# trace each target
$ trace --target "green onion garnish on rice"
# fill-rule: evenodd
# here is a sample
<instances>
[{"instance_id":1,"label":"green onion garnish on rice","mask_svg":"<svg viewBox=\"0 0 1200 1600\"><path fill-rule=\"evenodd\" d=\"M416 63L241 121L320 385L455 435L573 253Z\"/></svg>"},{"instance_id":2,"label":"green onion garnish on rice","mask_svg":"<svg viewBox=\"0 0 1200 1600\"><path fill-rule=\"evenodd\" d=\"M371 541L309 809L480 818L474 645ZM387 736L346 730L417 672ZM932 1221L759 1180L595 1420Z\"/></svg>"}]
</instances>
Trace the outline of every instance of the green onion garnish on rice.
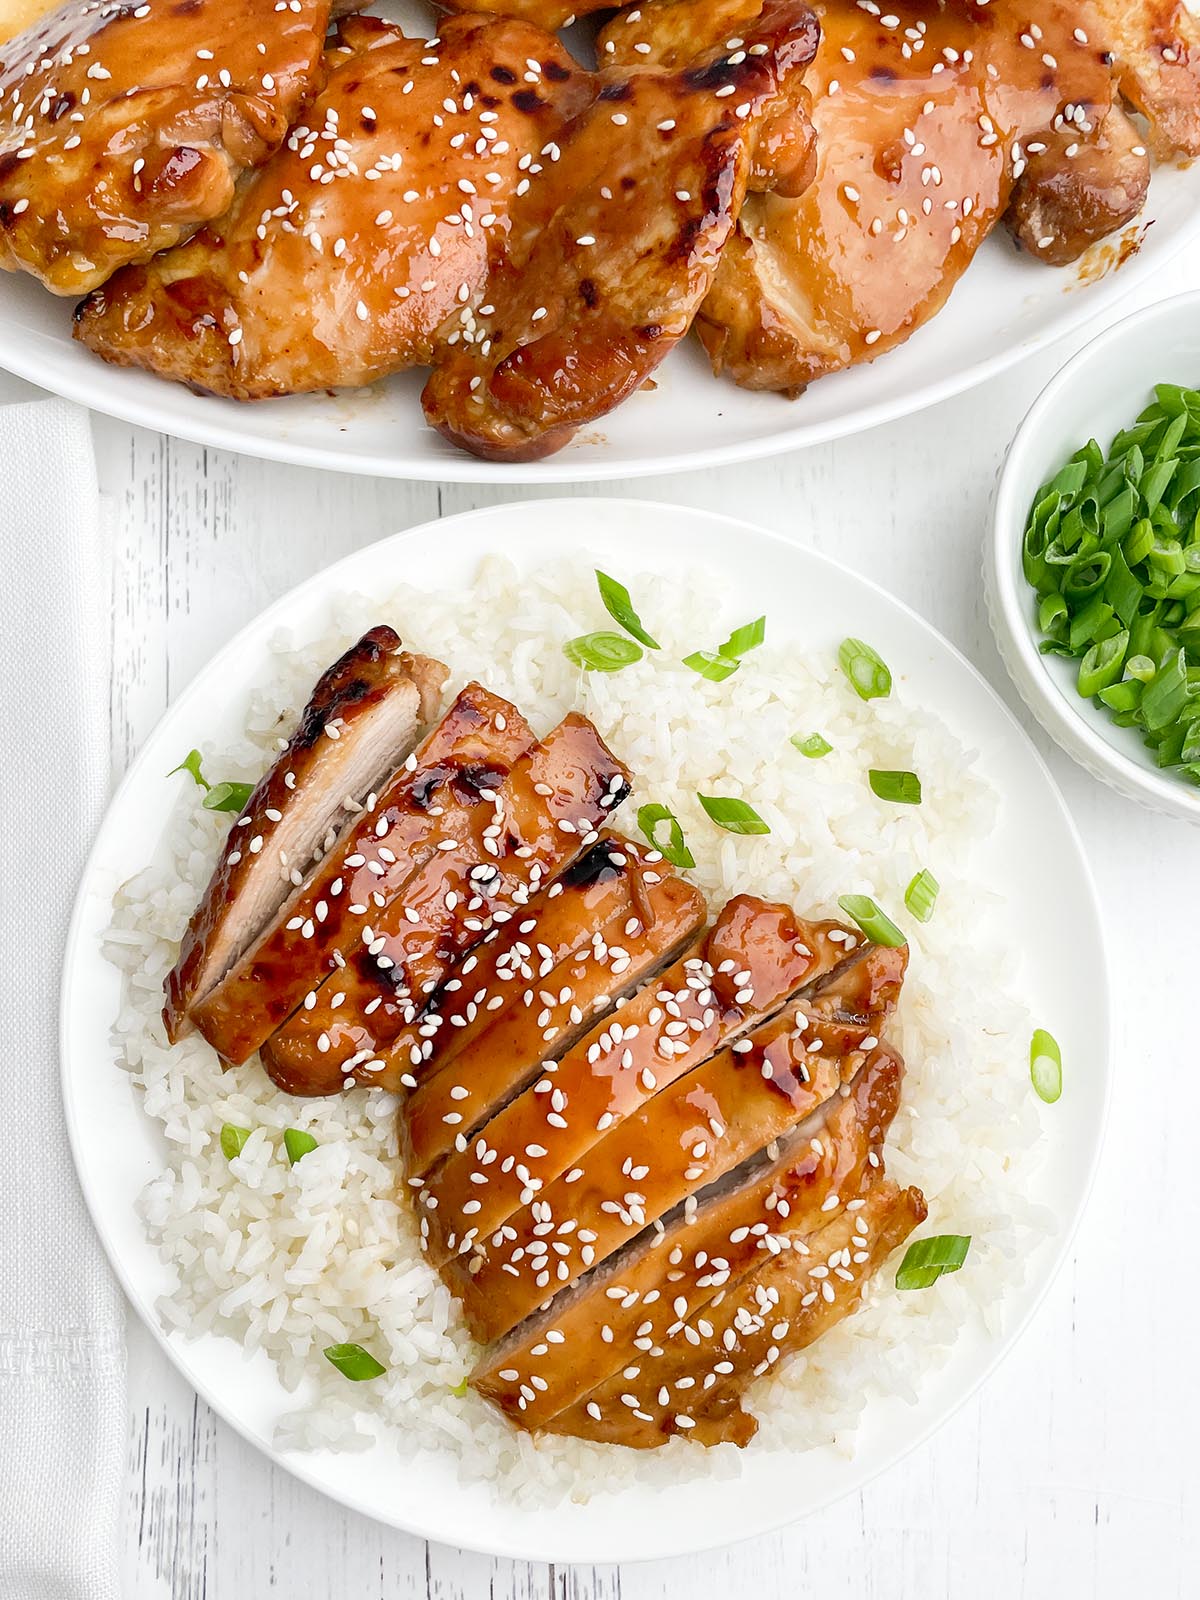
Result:
<instances>
[{"instance_id":1,"label":"green onion garnish on rice","mask_svg":"<svg viewBox=\"0 0 1200 1600\"><path fill-rule=\"evenodd\" d=\"M683 659L683 664L707 680L718 682L725 680L738 670L739 662L720 653L701 650L693 653Z\"/></svg>"},{"instance_id":2,"label":"green onion garnish on rice","mask_svg":"<svg viewBox=\"0 0 1200 1600\"><path fill-rule=\"evenodd\" d=\"M737 798L706 796L698 793L698 798L707 815L716 825L729 832L742 835L761 835L770 833L770 827L749 804Z\"/></svg>"},{"instance_id":3,"label":"green onion garnish on rice","mask_svg":"<svg viewBox=\"0 0 1200 1600\"><path fill-rule=\"evenodd\" d=\"M240 1154L251 1132L249 1128L242 1127L228 1123L224 1123L221 1128L219 1138L221 1150L227 1160L231 1160Z\"/></svg>"},{"instance_id":4,"label":"green onion garnish on rice","mask_svg":"<svg viewBox=\"0 0 1200 1600\"><path fill-rule=\"evenodd\" d=\"M930 922L940 888L938 881L928 869L922 869L911 880L905 892L904 900L906 908L915 919L923 923Z\"/></svg>"},{"instance_id":5,"label":"green onion garnish on rice","mask_svg":"<svg viewBox=\"0 0 1200 1600\"><path fill-rule=\"evenodd\" d=\"M944 1274L959 1270L966 1259L971 1242L971 1236L939 1235L916 1241L909 1246L897 1271L895 1280L897 1289L907 1291L928 1287Z\"/></svg>"},{"instance_id":6,"label":"green onion garnish on rice","mask_svg":"<svg viewBox=\"0 0 1200 1600\"><path fill-rule=\"evenodd\" d=\"M612 618L636 640L649 649L658 650L660 646L645 628L632 604L628 589L617 580L598 569L594 569L602 602Z\"/></svg>"},{"instance_id":7,"label":"green onion garnish on rice","mask_svg":"<svg viewBox=\"0 0 1200 1600\"><path fill-rule=\"evenodd\" d=\"M838 659L842 670L861 699L865 700L888 697L892 686L892 675L886 664L873 648L860 639L849 637L843 641L838 650Z\"/></svg>"},{"instance_id":8,"label":"green onion garnish on rice","mask_svg":"<svg viewBox=\"0 0 1200 1600\"><path fill-rule=\"evenodd\" d=\"M920 778L912 771L869 769L869 784L876 796L886 801L903 804L920 804L922 797Z\"/></svg>"},{"instance_id":9,"label":"green onion garnish on rice","mask_svg":"<svg viewBox=\"0 0 1200 1600\"><path fill-rule=\"evenodd\" d=\"M1060 1098L1062 1091L1062 1068L1060 1048L1055 1038L1046 1030L1037 1029L1032 1036L1030 1047L1030 1075L1035 1091L1043 1102L1053 1104Z\"/></svg>"},{"instance_id":10,"label":"green onion garnish on rice","mask_svg":"<svg viewBox=\"0 0 1200 1600\"><path fill-rule=\"evenodd\" d=\"M307 1131L291 1128L284 1132L284 1144L289 1163L292 1167L307 1154L318 1147L318 1141Z\"/></svg>"},{"instance_id":11,"label":"green onion garnish on rice","mask_svg":"<svg viewBox=\"0 0 1200 1600\"><path fill-rule=\"evenodd\" d=\"M736 660L765 641L766 621L765 614L752 622L734 630L726 641L719 646L718 654Z\"/></svg>"},{"instance_id":12,"label":"green onion garnish on rice","mask_svg":"<svg viewBox=\"0 0 1200 1600\"><path fill-rule=\"evenodd\" d=\"M721 682L738 670L741 656L761 645L765 639L766 619L764 615L732 632L729 638L719 646L717 651L699 650L684 658L683 664L707 680Z\"/></svg>"},{"instance_id":13,"label":"green onion garnish on rice","mask_svg":"<svg viewBox=\"0 0 1200 1600\"><path fill-rule=\"evenodd\" d=\"M848 895L839 898L838 905L871 941L879 945L891 948L898 948L908 943L904 935L872 898L864 895Z\"/></svg>"},{"instance_id":14,"label":"green onion garnish on rice","mask_svg":"<svg viewBox=\"0 0 1200 1600\"><path fill-rule=\"evenodd\" d=\"M451 1387L450 1394L457 1398L465 1398L468 1392L469 1386L469 1378L464 1376L459 1383Z\"/></svg>"},{"instance_id":15,"label":"green onion garnish on rice","mask_svg":"<svg viewBox=\"0 0 1200 1600\"><path fill-rule=\"evenodd\" d=\"M564 655L575 665L586 671L615 672L642 659L643 651L637 643L618 634L605 631L595 631L567 641L563 646Z\"/></svg>"},{"instance_id":16,"label":"green onion garnish on rice","mask_svg":"<svg viewBox=\"0 0 1200 1600\"><path fill-rule=\"evenodd\" d=\"M797 734L792 736L790 742L802 754L811 759L819 759L830 753L834 747L819 733L815 732L805 736Z\"/></svg>"},{"instance_id":17,"label":"green onion garnish on rice","mask_svg":"<svg viewBox=\"0 0 1200 1600\"><path fill-rule=\"evenodd\" d=\"M648 803L639 807L637 814L638 826L651 846L673 865L680 868L691 868L695 866L695 860L687 844L681 825L670 809L660 803ZM668 823L668 838L664 844L660 834L660 828L663 823Z\"/></svg>"},{"instance_id":18,"label":"green onion garnish on rice","mask_svg":"<svg viewBox=\"0 0 1200 1600\"><path fill-rule=\"evenodd\" d=\"M188 754L176 767L168 772L168 777L183 771L188 772L192 777L196 785L207 790L210 786L202 771L202 758L199 749L193 749Z\"/></svg>"},{"instance_id":19,"label":"green onion garnish on rice","mask_svg":"<svg viewBox=\"0 0 1200 1600\"><path fill-rule=\"evenodd\" d=\"M224 782L211 787L205 795L202 801L203 808L215 811L239 813L243 810L253 791L253 785L241 782Z\"/></svg>"},{"instance_id":20,"label":"green onion garnish on rice","mask_svg":"<svg viewBox=\"0 0 1200 1600\"><path fill-rule=\"evenodd\" d=\"M177 767L168 772L167 777L186 770L192 777L196 785L206 791L201 805L208 810L228 812L241 812L253 791L254 785L241 782L224 782L212 785L203 774L201 753L194 748Z\"/></svg>"},{"instance_id":21,"label":"green onion garnish on rice","mask_svg":"<svg viewBox=\"0 0 1200 1600\"><path fill-rule=\"evenodd\" d=\"M1103 450L1091 439L1038 491L1029 512L1022 543L1022 568L1037 597L1036 612L1043 654L1062 656L1075 661L1077 693L1106 710L1117 725L1137 730L1159 767L1171 769L1187 782L1200 783L1200 391L1159 384L1153 402Z\"/></svg>"},{"instance_id":22,"label":"green onion garnish on rice","mask_svg":"<svg viewBox=\"0 0 1200 1600\"><path fill-rule=\"evenodd\" d=\"M350 1381L357 1382L373 1379L385 1373L387 1368L359 1344L345 1343L324 1348L324 1357Z\"/></svg>"}]
</instances>

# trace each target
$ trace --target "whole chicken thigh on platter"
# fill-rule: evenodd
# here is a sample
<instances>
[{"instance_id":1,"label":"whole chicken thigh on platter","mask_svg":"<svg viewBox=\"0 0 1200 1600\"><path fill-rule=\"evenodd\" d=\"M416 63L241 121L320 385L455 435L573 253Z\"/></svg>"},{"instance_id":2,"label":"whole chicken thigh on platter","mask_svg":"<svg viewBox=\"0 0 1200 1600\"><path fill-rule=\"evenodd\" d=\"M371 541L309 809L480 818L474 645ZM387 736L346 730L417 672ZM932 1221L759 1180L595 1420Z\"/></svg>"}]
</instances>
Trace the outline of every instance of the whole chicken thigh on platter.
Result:
<instances>
[{"instance_id":1,"label":"whole chicken thigh on platter","mask_svg":"<svg viewBox=\"0 0 1200 1600\"><path fill-rule=\"evenodd\" d=\"M58 295L79 295L99 285L125 263L147 260L229 209L240 174L264 161L279 145L319 75L330 0L141 0L69 0L0 48L0 268L30 272Z\"/></svg>"},{"instance_id":2,"label":"whole chicken thigh on platter","mask_svg":"<svg viewBox=\"0 0 1200 1600\"><path fill-rule=\"evenodd\" d=\"M231 211L182 246L119 274L79 308L76 337L110 361L138 366L241 400L365 383L433 359L436 349L456 343L482 299L493 256L504 247L512 208L541 170L541 149L559 135L565 116L590 98L588 77L550 34L516 21L464 16L446 20L439 39L412 38L376 18L357 16L343 21L327 54L328 82L276 156L244 184Z\"/></svg>"}]
</instances>

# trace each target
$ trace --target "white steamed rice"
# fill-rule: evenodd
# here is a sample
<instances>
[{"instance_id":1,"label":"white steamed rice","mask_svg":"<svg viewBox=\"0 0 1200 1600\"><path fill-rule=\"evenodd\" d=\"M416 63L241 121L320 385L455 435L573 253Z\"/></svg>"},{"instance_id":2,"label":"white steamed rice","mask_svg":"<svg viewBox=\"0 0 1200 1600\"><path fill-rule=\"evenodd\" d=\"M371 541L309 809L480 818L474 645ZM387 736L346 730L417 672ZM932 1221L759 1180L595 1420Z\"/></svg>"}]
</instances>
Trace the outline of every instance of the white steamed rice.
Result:
<instances>
[{"instance_id":1,"label":"white steamed rice","mask_svg":"<svg viewBox=\"0 0 1200 1600\"><path fill-rule=\"evenodd\" d=\"M571 707L584 711L636 775L636 793L616 821L632 832L637 804L660 800L680 817L712 906L743 890L791 902L803 915L834 915L839 894L869 892L895 914L913 873L927 866L942 883L936 913L928 927L903 919L912 942L909 976L891 1034L908 1062L903 1104L886 1148L889 1175L922 1188L931 1206L927 1229L973 1235L968 1267L921 1293L897 1293L885 1268L858 1314L753 1389L750 1402L764 1424L751 1449L837 1444L848 1451L863 1408L884 1394L912 1399L973 1318L996 1332L999 1306L1049 1219L1029 1201L1041 1134L1025 1056L1032 1021L1014 994L1009 954L989 944L987 907L998 895L971 875L972 852L990 830L997 798L972 768L973 756L938 719L907 704L899 686L887 700L860 701L825 654L805 659L769 640L725 683L706 683L677 662L700 642L714 647L731 625L716 577L692 574L690 589L656 576L637 577L631 588L662 649L616 675L580 674L562 656L561 641L606 622L587 561L565 561L528 578L492 558L467 594L433 596L404 589L385 602L343 596L329 637L276 640L277 674L255 690L242 742L204 752L210 773L253 779L268 763L318 673L368 624L391 621L409 645L446 660L454 689L473 676L518 703L541 733ZM652 1454L520 1434L474 1394L455 1394L475 1355L445 1288L421 1258L411 1217L398 1198L393 1097L378 1089L327 1100L291 1099L273 1086L256 1060L226 1073L198 1035L168 1048L159 1018L162 984L229 820L202 810L181 786L162 863L137 874L117 895L107 950L125 974L116 1034L123 1059L169 1146L168 1165L143 1196L145 1225L179 1282L158 1307L165 1325L191 1336L213 1331L268 1353L298 1403L278 1420L280 1445L363 1448L383 1429L398 1451L449 1450L463 1478L485 1478L520 1502L586 1497L590 1486L738 1471L734 1447L705 1451L679 1440ZM695 791L746 796L772 827L768 837L721 834L700 812ZM922 806L885 805L868 790L866 768L914 768L923 780ZM385 1378L352 1385L321 1356L326 1345L360 1342L388 1364ZM319 1147L290 1169L281 1149L285 1127L311 1129ZM828 758L810 761L789 745L789 735L817 730L835 746ZM240 1156L227 1162L218 1139L224 1122L254 1129Z\"/></svg>"}]
</instances>

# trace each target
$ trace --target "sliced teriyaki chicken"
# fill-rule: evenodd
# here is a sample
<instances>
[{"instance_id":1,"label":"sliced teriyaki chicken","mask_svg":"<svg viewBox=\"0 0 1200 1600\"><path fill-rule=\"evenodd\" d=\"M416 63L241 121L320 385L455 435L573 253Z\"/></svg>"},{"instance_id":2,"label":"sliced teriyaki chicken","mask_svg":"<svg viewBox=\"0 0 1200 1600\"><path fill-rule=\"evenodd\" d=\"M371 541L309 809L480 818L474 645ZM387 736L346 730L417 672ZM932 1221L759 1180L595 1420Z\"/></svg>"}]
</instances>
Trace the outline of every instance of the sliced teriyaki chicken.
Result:
<instances>
[{"instance_id":1,"label":"sliced teriyaki chicken","mask_svg":"<svg viewBox=\"0 0 1200 1600\"><path fill-rule=\"evenodd\" d=\"M871 947L860 961L844 965L825 994L789 1005L779 1015L666 1086L638 1111L603 1136L570 1172L541 1189L529 1205L512 1214L475 1253L453 1257L443 1269L443 1280L460 1299L471 1334L485 1344L504 1335L550 1296L614 1253L650 1224L785 1136L850 1082L865 1060L900 989L907 951ZM863 1011L858 996L871 993L883 1002Z\"/></svg>"},{"instance_id":2,"label":"sliced teriyaki chicken","mask_svg":"<svg viewBox=\"0 0 1200 1600\"><path fill-rule=\"evenodd\" d=\"M738 47L696 52L678 69L603 64L591 105L563 129L548 166L513 213L509 242L488 286L490 308L480 307L472 337L443 353L422 395L427 420L450 440L487 459L534 460L561 448L579 427L602 416L642 386L687 330L712 281L742 205L764 122L775 120L791 79L800 75L816 48L817 24L804 0L770 0L765 10L747 19Z\"/></svg>"},{"instance_id":3,"label":"sliced teriyaki chicken","mask_svg":"<svg viewBox=\"0 0 1200 1600\"><path fill-rule=\"evenodd\" d=\"M263 1061L275 1081L296 1087L337 1069L344 1084L357 1074L382 1087L396 1087L409 1066L387 1048L411 1026L455 961L482 938L497 914L508 916L525 906L598 837L598 829L629 793L628 775L587 719L573 712L494 784L480 787L474 804L447 807L435 823L442 837L386 903L373 910L356 949L262 1049Z\"/></svg>"},{"instance_id":4,"label":"sliced teriyaki chicken","mask_svg":"<svg viewBox=\"0 0 1200 1600\"><path fill-rule=\"evenodd\" d=\"M903 1189L874 1175L836 1218L801 1240L801 1248L782 1249L738 1285L673 1329L664 1342L613 1376L585 1399L547 1424L548 1430L639 1448L653 1448L681 1433L706 1446L729 1441L744 1446L757 1430L757 1421L740 1404L748 1387L789 1355L806 1347L856 1309L875 1270L928 1215L919 1189Z\"/></svg>"},{"instance_id":5,"label":"sliced teriyaki chicken","mask_svg":"<svg viewBox=\"0 0 1200 1600\"><path fill-rule=\"evenodd\" d=\"M30 272L56 294L77 295L96 287L126 263L147 260L229 209L240 174L262 163L282 142L305 97L318 82L330 0L146 0L140 4L70 0L0 48L0 268Z\"/></svg>"},{"instance_id":6,"label":"sliced teriyaki chicken","mask_svg":"<svg viewBox=\"0 0 1200 1600\"><path fill-rule=\"evenodd\" d=\"M164 1019L169 1039L177 1038L194 1019L192 1014L268 924L318 855L346 824L347 807L354 807L406 757L437 704L446 671L440 663L404 652L398 635L388 626L373 627L320 677L293 733L273 766L258 783L228 837L219 863L184 935L177 964L166 981Z\"/></svg>"},{"instance_id":7,"label":"sliced teriyaki chicken","mask_svg":"<svg viewBox=\"0 0 1200 1600\"><path fill-rule=\"evenodd\" d=\"M741 895L725 905L711 930L675 965L628 1000L615 1017L598 1022L548 1072L495 1115L465 1149L449 1154L417 1193L424 1247L432 1264L440 1267L450 1255L469 1251L520 1206L529 1204L543 1187L572 1168L606 1132L632 1114L657 1091L767 1017L795 993L818 980L845 956L857 937L839 924L799 922L789 908ZM485 990L472 985L473 1004L485 1010L491 1001ZM519 1151L513 1163L500 1158Z\"/></svg>"},{"instance_id":8,"label":"sliced teriyaki chicken","mask_svg":"<svg viewBox=\"0 0 1200 1600\"><path fill-rule=\"evenodd\" d=\"M498 989L503 1004L490 1014L487 1001L474 1001L477 1025L445 1062L436 1054L399 1112L399 1148L410 1183L455 1149L462 1149L478 1127L544 1073L554 1076L556 1060L627 994L655 978L692 941L707 916L703 895L668 868L656 851L647 852L623 838L609 836L595 844L560 879L562 892L546 902L532 931L517 931L511 950L519 964L508 966L508 993ZM442 1031L452 1048L459 1039Z\"/></svg>"},{"instance_id":9,"label":"sliced teriyaki chicken","mask_svg":"<svg viewBox=\"0 0 1200 1600\"><path fill-rule=\"evenodd\" d=\"M901 1059L883 1044L872 1051L844 1098L838 1095L782 1143L777 1159L760 1161L697 1197L695 1207L679 1207L663 1220L662 1229L648 1228L631 1243L516 1328L482 1357L472 1375L471 1384L521 1426L535 1431L582 1402L612 1375L660 1348L674 1331L781 1249L796 1248L792 1238L814 1231L842 1212L869 1174L881 1170L880 1150L899 1103L903 1072Z\"/></svg>"},{"instance_id":10,"label":"sliced teriyaki chicken","mask_svg":"<svg viewBox=\"0 0 1200 1600\"><path fill-rule=\"evenodd\" d=\"M1082 0L1049 0L1032 14L1019 0L939 5L930 0L900 0L892 7L847 0L817 0L823 40L803 83L811 98L817 157L815 181L796 199L780 194L751 194L695 325L715 367L745 386L797 393L817 377L879 354L901 342L939 309L990 229L1005 214L1014 184L1024 174L1023 207L1034 212L1045 181L1045 203L1060 201L1056 228L1040 251L1055 260L1130 219L1142 204L1148 173L1146 152L1130 139L1099 17ZM677 60L691 7L686 0L651 0L636 10L637 25L610 24L604 36L616 59ZM1063 148L1095 146L1073 188L1063 186L1052 161L1036 162L1054 134L1070 130ZM708 0L704 12L722 14L737 32L755 0ZM1067 218L1060 203L1073 197L1079 213Z\"/></svg>"},{"instance_id":11,"label":"sliced teriyaki chicken","mask_svg":"<svg viewBox=\"0 0 1200 1600\"><path fill-rule=\"evenodd\" d=\"M330 80L276 156L242 187L230 213L178 249L120 275L79 309L76 336L103 357L241 399L369 383L410 366L428 364L442 342L455 343L483 300L491 260L510 231L510 208L541 168L541 151L559 137L564 120L590 98L589 77L551 35L525 23L474 16L445 19L438 39L411 38L379 19L359 15L343 22L326 56Z\"/></svg>"},{"instance_id":12,"label":"sliced teriyaki chicken","mask_svg":"<svg viewBox=\"0 0 1200 1600\"><path fill-rule=\"evenodd\" d=\"M294 889L286 882L273 917L196 1010L196 1023L226 1061L243 1062L298 1008L323 979L356 951L377 910L394 896L447 835L447 827L484 801L484 791L500 782L534 742L533 732L515 707L477 684L469 684L416 751L398 750L405 762L349 824L313 874ZM296 1092L327 1092L341 1087L341 1073L334 1061L316 1082L294 1084ZM435 704L426 691L420 720L428 721ZM335 750L340 755L350 748L342 737Z\"/></svg>"}]
</instances>

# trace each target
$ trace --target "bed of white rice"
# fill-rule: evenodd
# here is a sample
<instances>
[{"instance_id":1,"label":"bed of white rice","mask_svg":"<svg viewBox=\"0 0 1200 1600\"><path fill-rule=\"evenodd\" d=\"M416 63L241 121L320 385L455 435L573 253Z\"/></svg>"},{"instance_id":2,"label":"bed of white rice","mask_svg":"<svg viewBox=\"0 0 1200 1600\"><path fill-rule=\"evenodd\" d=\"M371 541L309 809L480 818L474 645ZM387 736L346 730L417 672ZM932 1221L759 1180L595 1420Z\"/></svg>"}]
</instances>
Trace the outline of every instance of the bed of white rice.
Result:
<instances>
[{"instance_id":1,"label":"bed of white rice","mask_svg":"<svg viewBox=\"0 0 1200 1600\"><path fill-rule=\"evenodd\" d=\"M835 916L838 895L866 891L897 915L912 874L927 866L942 883L935 916L926 927L900 915L911 940L911 968L892 1034L907 1060L905 1100L888 1142L888 1173L922 1188L930 1204L929 1230L971 1234L968 1266L924 1292L900 1294L882 1271L860 1312L751 1392L763 1428L751 1448L853 1447L854 1427L875 1396L917 1398L922 1381L973 1319L996 1331L1000 1303L1049 1219L1028 1200L1041 1134L1025 1055L1031 1029L1003 949L989 947L987 906L997 891L972 876L972 853L990 829L997 801L957 736L895 691L889 699L860 702L828 655L801 656L768 640L728 681L711 685L677 663L700 642L714 647L744 617L727 615L717 580L692 573L689 586L626 574L643 617L665 648L615 675L579 674L561 654L561 641L606 622L588 561L565 562L530 579L493 558L465 596L399 592L386 601L342 596L327 638L276 640L277 673L254 690L243 740L233 748L203 748L209 773L223 779L257 776L322 668L369 623L390 621L410 645L448 661L454 689L473 675L518 703L540 733L571 707L585 711L636 775L637 791L617 820L632 832L638 803L660 800L680 817L713 907L740 890L789 901L805 914ZM123 1059L167 1141L168 1162L144 1195L144 1223L179 1281L159 1307L164 1324L189 1336L217 1332L270 1355L295 1402L279 1416L279 1444L360 1448L385 1430L398 1451L450 1451L463 1478L485 1478L518 1501L587 1497L590 1486L738 1471L734 1447L708 1452L679 1440L652 1455L519 1434L475 1395L458 1393L474 1353L440 1280L423 1264L397 1182L391 1096L361 1089L332 1101L283 1096L254 1061L227 1073L198 1036L168 1049L159 1018L162 982L230 819L203 811L182 778L165 860L134 877L116 898L108 951L126 976L116 1033ZM772 827L768 836L747 839L720 832L700 812L696 791L747 797ZM886 805L869 791L868 767L916 769L925 790L921 806ZM387 1364L386 1377L350 1384L321 1355L325 1346L342 1342L362 1343ZM319 1147L291 1169L281 1150L284 1128L311 1129ZM824 760L805 759L788 739L818 729L835 748ZM254 1129L240 1156L226 1160L218 1135L225 1122Z\"/></svg>"}]
</instances>

